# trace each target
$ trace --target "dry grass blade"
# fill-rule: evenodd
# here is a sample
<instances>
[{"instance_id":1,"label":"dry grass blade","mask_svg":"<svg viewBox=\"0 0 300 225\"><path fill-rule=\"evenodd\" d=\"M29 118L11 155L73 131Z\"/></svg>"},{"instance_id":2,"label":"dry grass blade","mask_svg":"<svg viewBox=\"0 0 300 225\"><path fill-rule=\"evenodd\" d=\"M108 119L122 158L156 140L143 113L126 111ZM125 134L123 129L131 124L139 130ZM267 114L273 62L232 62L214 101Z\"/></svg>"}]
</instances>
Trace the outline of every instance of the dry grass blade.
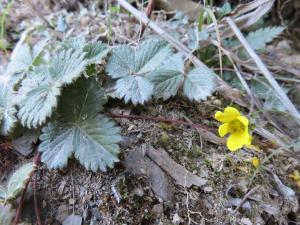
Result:
<instances>
[{"instance_id":1,"label":"dry grass blade","mask_svg":"<svg viewBox=\"0 0 300 225\"><path fill-rule=\"evenodd\" d=\"M274 3L274 0L256 0L252 2L251 3L239 5L230 15L233 19L239 28L242 29L250 26L257 22L260 19L271 9ZM228 27L226 22L224 21L226 20L222 20L219 24L219 28L221 31L221 36L223 39L234 35ZM214 26L213 24L208 27L208 31L213 32L214 30Z\"/></svg>"},{"instance_id":2,"label":"dry grass blade","mask_svg":"<svg viewBox=\"0 0 300 225\"><path fill-rule=\"evenodd\" d=\"M257 66L268 81L280 99L287 109L297 120L300 125L300 114L296 108L274 78L268 69L265 65L260 58L252 48L233 20L229 17L225 17L228 24L248 53L252 58L256 64Z\"/></svg>"}]
</instances>

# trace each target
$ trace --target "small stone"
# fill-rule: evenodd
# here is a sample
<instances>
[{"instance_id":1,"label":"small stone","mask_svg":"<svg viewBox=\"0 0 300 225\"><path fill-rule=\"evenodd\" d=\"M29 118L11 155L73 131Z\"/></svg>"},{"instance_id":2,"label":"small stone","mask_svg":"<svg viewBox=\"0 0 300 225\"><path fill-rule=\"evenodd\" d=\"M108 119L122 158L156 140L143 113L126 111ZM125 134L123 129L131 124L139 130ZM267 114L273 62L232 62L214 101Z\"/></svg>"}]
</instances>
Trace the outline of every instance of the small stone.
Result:
<instances>
[{"instance_id":1,"label":"small stone","mask_svg":"<svg viewBox=\"0 0 300 225\"><path fill-rule=\"evenodd\" d=\"M249 220L251 219L247 218L243 217L241 220L241 223L244 225L253 225L253 223Z\"/></svg>"},{"instance_id":2,"label":"small stone","mask_svg":"<svg viewBox=\"0 0 300 225\"><path fill-rule=\"evenodd\" d=\"M47 204L45 200L43 200L42 203L42 207L43 209L46 208Z\"/></svg>"},{"instance_id":3,"label":"small stone","mask_svg":"<svg viewBox=\"0 0 300 225\"><path fill-rule=\"evenodd\" d=\"M172 220L172 223L177 225L178 224L179 224L183 222L184 222L182 218L176 213L175 213Z\"/></svg>"},{"instance_id":4,"label":"small stone","mask_svg":"<svg viewBox=\"0 0 300 225\"><path fill-rule=\"evenodd\" d=\"M61 223L63 223L63 222L67 217L69 215L68 212L68 207L65 205L61 205L58 207L56 219L57 220Z\"/></svg>"},{"instance_id":5,"label":"small stone","mask_svg":"<svg viewBox=\"0 0 300 225\"><path fill-rule=\"evenodd\" d=\"M204 192L208 193L213 191L213 188L211 186L208 186L204 187L203 191L204 189Z\"/></svg>"},{"instance_id":6,"label":"small stone","mask_svg":"<svg viewBox=\"0 0 300 225\"><path fill-rule=\"evenodd\" d=\"M140 188L135 188L133 191L134 194L140 197L144 196L144 190Z\"/></svg>"},{"instance_id":7,"label":"small stone","mask_svg":"<svg viewBox=\"0 0 300 225\"><path fill-rule=\"evenodd\" d=\"M65 188L66 182L67 181L62 181L60 184L59 188L58 189L58 194L61 195L63 194Z\"/></svg>"},{"instance_id":8,"label":"small stone","mask_svg":"<svg viewBox=\"0 0 300 225\"><path fill-rule=\"evenodd\" d=\"M75 199L71 198L69 200L69 205L74 205L75 203Z\"/></svg>"},{"instance_id":9,"label":"small stone","mask_svg":"<svg viewBox=\"0 0 300 225\"><path fill-rule=\"evenodd\" d=\"M73 214L69 216L64 220L63 225L81 225L82 223L82 217L77 215L73 215Z\"/></svg>"},{"instance_id":10,"label":"small stone","mask_svg":"<svg viewBox=\"0 0 300 225\"><path fill-rule=\"evenodd\" d=\"M163 204L158 204L154 205L151 211L151 213L152 213L154 217L158 219L162 217L163 213Z\"/></svg>"}]
</instances>

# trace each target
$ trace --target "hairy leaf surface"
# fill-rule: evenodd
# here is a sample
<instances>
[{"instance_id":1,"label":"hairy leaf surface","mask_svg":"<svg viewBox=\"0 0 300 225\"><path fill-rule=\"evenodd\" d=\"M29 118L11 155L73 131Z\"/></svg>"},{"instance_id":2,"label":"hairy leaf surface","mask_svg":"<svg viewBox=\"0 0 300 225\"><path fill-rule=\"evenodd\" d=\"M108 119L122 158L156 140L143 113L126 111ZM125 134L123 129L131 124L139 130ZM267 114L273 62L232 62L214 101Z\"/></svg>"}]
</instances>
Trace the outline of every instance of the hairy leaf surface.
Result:
<instances>
[{"instance_id":1,"label":"hairy leaf surface","mask_svg":"<svg viewBox=\"0 0 300 225\"><path fill-rule=\"evenodd\" d=\"M0 198L5 202L9 201L16 198L21 193L24 188L26 183L30 177L30 174L34 171L35 167L34 163L29 163L24 165L15 171L9 179L7 184L6 187L2 186L0 186Z\"/></svg>"},{"instance_id":2,"label":"hairy leaf surface","mask_svg":"<svg viewBox=\"0 0 300 225\"><path fill-rule=\"evenodd\" d=\"M15 118L16 110L16 109L13 102L12 91L8 84L6 83L0 82L0 135L6 136L10 133L12 129L15 125L17 121L16 116Z\"/></svg>"},{"instance_id":3,"label":"hairy leaf surface","mask_svg":"<svg viewBox=\"0 0 300 225\"><path fill-rule=\"evenodd\" d=\"M150 99L153 92L153 84L151 83L146 79L142 77L136 76L128 76L118 80L115 87L116 89L115 93L120 99L124 98L125 103L128 103L130 100L135 105L139 103L142 104L149 99Z\"/></svg>"},{"instance_id":4,"label":"hairy leaf surface","mask_svg":"<svg viewBox=\"0 0 300 225\"><path fill-rule=\"evenodd\" d=\"M12 206L13 205L7 204L0 204L0 225L11 225L13 221L13 219L15 215L15 211Z\"/></svg>"},{"instance_id":5,"label":"hairy leaf surface","mask_svg":"<svg viewBox=\"0 0 300 225\"><path fill-rule=\"evenodd\" d=\"M266 48L266 44L270 42L280 34L284 29L284 27L277 26L279 27L270 27L262 28L248 34L246 38L251 46L254 50L264 49Z\"/></svg>"},{"instance_id":6,"label":"hairy leaf surface","mask_svg":"<svg viewBox=\"0 0 300 225\"><path fill-rule=\"evenodd\" d=\"M36 68L28 74L26 78L22 83L22 85L19 91L22 95L21 99L18 104L20 108L18 114L22 124L28 128L40 126L45 122L47 118L51 116L53 110L57 105L57 100L63 86L71 83L78 78L85 69L86 63L84 59L85 55L80 51L75 51L72 49L59 51L54 55L50 66L41 66Z\"/></svg>"},{"instance_id":7,"label":"hairy leaf surface","mask_svg":"<svg viewBox=\"0 0 300 225\"><path fill-rule=\"evenodd\" d=\"M156 70L164 61L167 57L171 55L171 50L167 43L159 39L153 38L154 39L149 39L143 42L135 49L127 45L123 45L118 47L113 50L111 55L108 60L108 63L106 67L106 70L109 76L114 79L119 79L116 83L115 89L116 95L120 98L124 98L125 102L132 101L133 104L143 104L145 101L149 100L152 95L153 91L153 85L147 80L147 76Z\"/></svg>"},{"instance_id":8,"label":"hairy leaf surface","mask_svg":"<svg viewBox=\"0 0 300 225\"><path fill-rule=\"evenodd\" d=\"M155 85L154 90L154 95L158 98L162 98L165 100L177 94L179 88L183 82L184 78L184 63L181 54L177 54L167 60L156 70L150 74L147 78Z\"/></svg>"},{"instance_id":9,"label":"hairy leaf surface","mask_svg":"<svg viewBox=\"0 0 300 225\"><path fill-rule=\"evenodd\" d=\"M86 42L84 38L82 37L76 37L65 40L62 44L63 48L68 49L80 50L85 53L85 57L84 58L88 65L89 64L93 64L98 62L107 54L108 50L107 45L100 42L92 43Z\"/></svg>"},{"instance_id":10,"label":"hairy leaf surface","mask_svg":"<svg viewBox=\"0 0 300 225\"><path fill-rule=\"evenodd\" d=\"M106 101L106 97L100 86L96 82L94 78L85 79L81 78L75 83L66 88L59 103L58 112L63 117L63 121L49 123L47 127L43 128L43 133L40 138L42 142L39 147L39 151L43 152L42 157L42 161L46 163L49 168L61 168L67 165L68 160L73 154L87 170L97 171L98 169L105 171L107 167L112 167L114 163L118 161L119 147L117 143L121 140L120 131L111 120L102 115L98 115Z\"/></svg>"},{"instance_id":11,"label":"hairy leaf surface","mask_svg":"<svg viewBox=\"0 0 300 225\"><path fill-rule=\"evenodd\" d=\"M188 99L192 101L193 100L197 101L204 100L209 96L211 95L215 88L215 75L213 71L206 67L199 67L194 69L188 74L184 83L184 94L186 95Z\"/></svg>"}]
</instances>

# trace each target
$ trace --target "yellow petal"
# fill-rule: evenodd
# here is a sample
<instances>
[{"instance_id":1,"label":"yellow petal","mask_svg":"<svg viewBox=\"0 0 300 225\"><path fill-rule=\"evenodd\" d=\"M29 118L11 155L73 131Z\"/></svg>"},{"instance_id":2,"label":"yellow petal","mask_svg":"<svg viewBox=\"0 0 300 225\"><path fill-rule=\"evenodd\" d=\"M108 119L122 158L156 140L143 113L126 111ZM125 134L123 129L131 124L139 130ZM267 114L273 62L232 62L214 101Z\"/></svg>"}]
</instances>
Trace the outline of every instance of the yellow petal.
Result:
<instances>
[{"instance_id":1,"label":"yellow petal","mask_svg":"<svg viewBox=\"0 0 300 225\"><path fill-rule=\"evenodd\" d=\"M221 125L218 130L220 136L223 137L229 132L229 123L225 123Z\"/></svg>"},{"instance_id":2,"label":"yellow petal","mask_svg":"<svg viewBox=\"0 0 300 225\"><path fill-rule=\"evenodd\" d=\"M245 130L241 132L236 132L230 135L227 141L227 146L229 150L234 151L235 151L241 148L245 145L249 144L249 142L251 138L251 136L249 135L247 130Z\"/></svg>"},{"instance_id":3,"label":"yellow petal","mask_svg":"<svg viewBox=\"0 0 300 225\"><path fill-rule=\"evenodd\" d=\"M232 107L226 107L224 111L224 113L220 111L216 112L215 117L215 119L221 122L226 123L224 122L229 122L235 119L240 116L240 113L236 108Z\"/></svg>"},{"instance_id":4,"label":"yellow petal","mask_svg":"<svg viewBox=\"0 0 300 225\"><path fill-rule=\"evenodd\" d=\"M293 173L289 174L289 177L296 181L299 180L300 180L300 175L298 171L296 170L294 170Z\"/></svg>"},{"instance_id":5,"label":"yellow petal","mask_svg":"<svg viewBox=\"0 0 300 225\"><path fill-rule=\"evenodd\" d=\"M246 127L248 127L249 123L249 120L244 116L240 116L236 118Z\"/></svg>"},{"instance_id":6,"label":"yellow petal","mask_svg":"<svg viewBox=\"0 0 300 225\"><path fill-rule=\"evenodd\" d=\"M259 158L257 157L253 157L251 161L254 167L257 168L259 167L261 163Z\"/></svg>"}]
</instances>

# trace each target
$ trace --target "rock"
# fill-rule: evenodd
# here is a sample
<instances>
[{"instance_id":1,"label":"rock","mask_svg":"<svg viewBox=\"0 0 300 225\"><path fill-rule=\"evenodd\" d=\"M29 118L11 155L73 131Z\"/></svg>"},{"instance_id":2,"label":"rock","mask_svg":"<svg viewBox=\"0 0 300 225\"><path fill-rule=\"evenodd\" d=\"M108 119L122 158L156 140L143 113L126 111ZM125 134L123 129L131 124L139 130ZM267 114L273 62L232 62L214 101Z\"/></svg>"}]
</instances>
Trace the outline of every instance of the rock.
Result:
<instances>
[{"instance_id":1,"label":"rock","mask_svg":"<svg viewBox=\"0 0 300 225\"><path fill-rule=\"evenodd\" d=\"M64 221L62 225L81 225L82 223L82 217L77 215L71 214L73 215L68 216Z\"/></svg>"},{"instance_id":2,"label":"rock","mask_svg":"<svg viewBox=\"0 0 300 225\"><path fill-rule=\"evenodd\" d=\"M172 220L172 223L177 225L178 224L182 224L180 223L184 222L182 218L176 213L175 213Z\"/></svg>"},{"instance_id":3,"label":"rock","mask_svg":"<svg viewBox=\"0 0 300 225\"><path fill-rule=\"evenodd\" d=\"M244 217L241 219L241 223L244 225L253 225L253 224L250 220L250 219Z\"/></svg>"},{"instance_id":4,"label":"rock","mask_svg":"<svg viewBox=\"0 0 300 225\"><path fill-rule=\"evenodd\" d=\"M156 219L158 219L162 217L163 213L163 205L161 204L158 204L154 205L151 211L151 212Z\"/></svg>"},{"instance_id":5,"label":"rock","mask_svg":"<svg viewBox=\"0 0 300 225\"><path fill-rule=\"evenodd\" d=\"M60 184L59 188L58 189L58 193L61 197L62 196L65 188L66 182L67 181L62 181Z\"/></svg>"},{"instance_id":6,"label":"rock","mask_svg":"<svg viewBox=\"0 0 300 225\"><path fill-rule=\"evenodd\" d=\"M56 219L57 220L61 223L63 223L63 222L67 217L69 215L68 211L68 207L65 205L61 205L58 207Z\"/></svg>"}]
</instances>

